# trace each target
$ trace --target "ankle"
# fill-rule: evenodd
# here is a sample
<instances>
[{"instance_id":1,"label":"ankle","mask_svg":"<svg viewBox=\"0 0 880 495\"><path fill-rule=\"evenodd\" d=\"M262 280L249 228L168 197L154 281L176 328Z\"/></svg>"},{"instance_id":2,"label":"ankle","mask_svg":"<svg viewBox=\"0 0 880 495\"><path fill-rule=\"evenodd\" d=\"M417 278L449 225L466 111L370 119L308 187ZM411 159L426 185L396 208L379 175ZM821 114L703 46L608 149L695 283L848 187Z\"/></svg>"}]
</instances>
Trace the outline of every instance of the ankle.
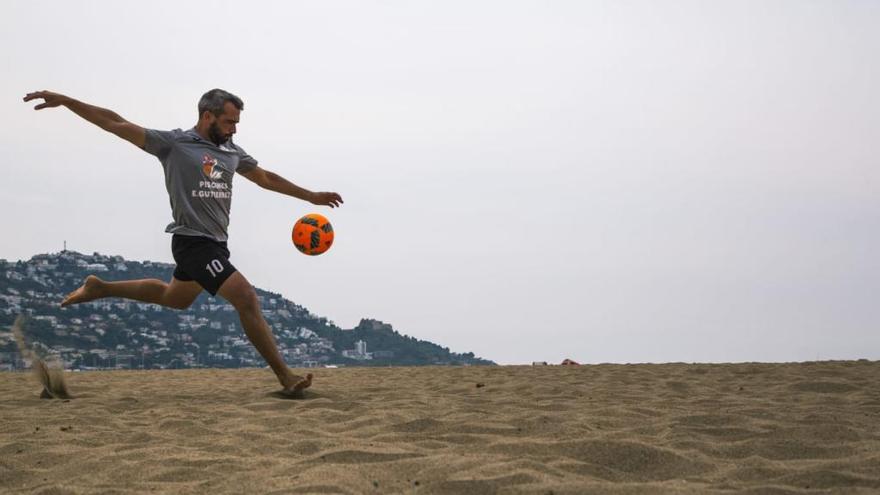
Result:
<instances>
[{"instance_id":1,"label":"ankle","mask_svg":"<svg viewBox=\"0 0 880 495\"><path fill-rule=\"evenodd\" d=\"M284 373L276 375L278 379L282 386L286 387L291 385L300 378L297 374L293 372L290 368L286 368L286 370Z\"/></svg>"},{"instance_id":2,"label":"ankle","mask_svg":"<svg viewBox=\"0 0 880 495\"><path fill-rule=\"evenodd\" d=\"M108 297L108 289L109 283L97 277L93 277L91 281L91 290L99 297Z\"/></svg>"}]
</instances>

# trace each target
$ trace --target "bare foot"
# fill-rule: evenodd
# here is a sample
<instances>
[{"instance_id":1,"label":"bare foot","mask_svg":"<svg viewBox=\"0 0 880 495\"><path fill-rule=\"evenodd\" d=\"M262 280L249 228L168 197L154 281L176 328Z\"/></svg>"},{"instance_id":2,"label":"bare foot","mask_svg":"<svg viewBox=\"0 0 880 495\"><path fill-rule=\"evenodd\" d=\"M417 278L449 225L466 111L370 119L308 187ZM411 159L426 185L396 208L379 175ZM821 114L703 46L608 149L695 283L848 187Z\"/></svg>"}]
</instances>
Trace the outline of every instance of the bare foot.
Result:
<instances>
[{"instance_id":1,"label":"bare foot","mask_svg":"<svg viewBox=\"0 0 880 495\"><path fill-rule=\"evenodd\" d=\"M101 290L103 281L94 275L89 275L86 278L82 286L72 292L62 301L61 306L63 307L74 304L90 301L101 297Z\"/></svg>"},{"instance_id":2,"label":"bare foot","mask_svg":"<svg viewBox=\"0 0 880 495\"><path fill-rule=\"evenodd\" d=\"M284 379L282 384L284 388L281 393L287 396L300 396L306 388L310 387L312 382L313 374L309 373L304 377L293 374L291 371L285 379Z\"/></svg>"}]
</instances>

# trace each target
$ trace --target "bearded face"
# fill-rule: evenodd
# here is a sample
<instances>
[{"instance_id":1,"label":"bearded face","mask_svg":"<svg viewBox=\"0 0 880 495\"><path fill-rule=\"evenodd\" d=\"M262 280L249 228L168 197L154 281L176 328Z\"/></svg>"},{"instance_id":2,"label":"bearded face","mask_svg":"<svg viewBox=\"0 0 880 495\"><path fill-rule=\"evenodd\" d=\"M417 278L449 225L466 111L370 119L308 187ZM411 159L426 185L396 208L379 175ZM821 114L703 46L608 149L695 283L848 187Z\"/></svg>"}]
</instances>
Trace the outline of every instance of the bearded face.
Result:
<instances>
[{"instance_id":1,"label":"bearded face","mask_svg":"<svg viewBox=\"0 0 880 495\"><path fill-rule=\"evenodd\" d=\"M233 133L223 133L223 132L217 122L213 122L210 126L208 130L210 140L218 146L227 142L231 137Z\"/></svg>"},{"instance_id":2,"label":"bearded face","mask_svg":"<svg viewBox=\"0 0 880 495\"><path fill-rule=\"evenodd\" d=\"M240 116L241 111L230 102L226 102L222 113L217 114L207 110L201 116L198 124L202 130L202 135L218 146L228 142L236 132Z\"/></svg>"}]
</instances>

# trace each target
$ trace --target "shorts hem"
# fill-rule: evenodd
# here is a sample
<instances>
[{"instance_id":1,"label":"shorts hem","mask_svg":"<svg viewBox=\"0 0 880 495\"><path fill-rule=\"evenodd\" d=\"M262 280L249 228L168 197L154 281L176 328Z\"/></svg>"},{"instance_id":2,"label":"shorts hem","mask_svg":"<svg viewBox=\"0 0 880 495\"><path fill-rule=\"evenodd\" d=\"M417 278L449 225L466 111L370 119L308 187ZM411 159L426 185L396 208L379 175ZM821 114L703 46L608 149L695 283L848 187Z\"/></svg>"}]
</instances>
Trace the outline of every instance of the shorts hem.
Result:
<instances>
[{"instance_id":1,"label":"shorts hem","mask_svg":"<svg viewBox=\"0 0 880 495\"><path fill-rule=\"evenodd\" d=\"M230 276L231 276L238 271L233 266L233 269L229 271L224 271L223 275L217 279L216 290L211 290L210 288L206 287L199 282L203 289L210 293L212 297L216 296L222 286Z\"/></svg>"}]
</instances>

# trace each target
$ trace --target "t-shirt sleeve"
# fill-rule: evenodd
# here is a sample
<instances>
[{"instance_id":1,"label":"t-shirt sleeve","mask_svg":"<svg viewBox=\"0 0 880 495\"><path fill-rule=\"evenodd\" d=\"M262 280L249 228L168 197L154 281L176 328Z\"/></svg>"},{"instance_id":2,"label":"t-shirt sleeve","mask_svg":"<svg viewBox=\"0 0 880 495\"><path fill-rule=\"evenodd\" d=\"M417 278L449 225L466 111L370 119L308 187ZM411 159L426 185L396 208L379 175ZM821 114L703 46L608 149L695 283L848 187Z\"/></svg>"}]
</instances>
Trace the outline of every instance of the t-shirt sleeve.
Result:
<instances>
[{"instance_id":1,"label":"t-shirt sleeve","mask_svg":"<svg viewBox=\"0 0 880 495\"><path fill-rule=\"evenodd\" d=\"M145 143L144 150L149 153L161 159L167 156L170 152L174 143L175 133L172 131L163 131L152 129L145 129Z\"/></svg>"},{"instance_id":2,"label":"t-shirt sleeve","mask_svg":"<svg viewBox=\"0 0 880 495\"><path fill-rule=\"evenodd\" d=\"M239 154L239 163L236 170L236 173L248 172L256 168L258 164L257 160L240 147L237 147Z\"/></svg>"}]
</instances>

